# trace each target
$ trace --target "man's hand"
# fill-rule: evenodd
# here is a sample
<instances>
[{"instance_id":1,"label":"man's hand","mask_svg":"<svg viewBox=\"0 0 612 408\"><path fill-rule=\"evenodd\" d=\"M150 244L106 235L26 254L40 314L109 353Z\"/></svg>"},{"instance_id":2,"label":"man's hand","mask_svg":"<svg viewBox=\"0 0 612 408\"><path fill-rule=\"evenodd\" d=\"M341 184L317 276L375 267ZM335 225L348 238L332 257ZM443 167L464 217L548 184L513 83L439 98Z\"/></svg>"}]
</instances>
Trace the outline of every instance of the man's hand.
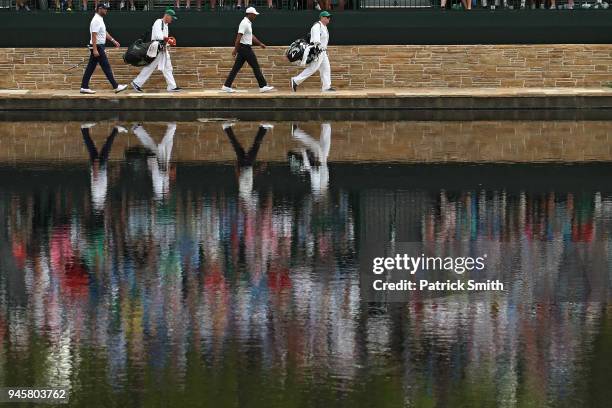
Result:
<instances>
[{"instance_id":1,"label":"man's hand","mask_svg":"<svg viewBox=\"0 0 612 408\"><path fill-rule=\"evenodd\" d=\"M116 47L120 47L120 43L114 39L113 38L112 42L115 46Z\"/></svg>"},{"instance_id":2,"label":"man's hand","mask_svg":"<svg viewBox=\"0 0 612 408\"><path fill-rule=\"evenodd\" d=\"M237 53L237 50L234 48L232 52L232 57L236 57Z\"/></svg>"},{"instance_id":3,"label":"man's hand","mask_svg":"<svg viewBox=\"0 0 612 408\"><path fill-rule=\"evenodd\" d=\"M97 48L94 48L93 51L93 56L97 58L100 56L100 55Z\"/></svg>"},{"instance_id":4,"label":"man's hand","mask_svg":"<svg viewBox=\"0 0 612 408\"><path fill-rule=\"evenodd\" d=\"M263 49L267 48L265 47L267 46L263 43L260 43L260 47Z\"/></svg>"}]
</instances>

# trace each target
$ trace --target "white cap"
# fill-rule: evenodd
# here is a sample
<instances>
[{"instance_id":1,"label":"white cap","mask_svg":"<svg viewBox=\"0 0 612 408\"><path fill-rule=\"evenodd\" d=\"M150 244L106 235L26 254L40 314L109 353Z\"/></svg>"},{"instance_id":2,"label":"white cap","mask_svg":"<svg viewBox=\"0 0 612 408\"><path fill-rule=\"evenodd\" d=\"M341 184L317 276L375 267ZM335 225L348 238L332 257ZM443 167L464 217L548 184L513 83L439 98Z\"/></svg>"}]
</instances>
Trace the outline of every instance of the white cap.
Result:
<instances>
[{"instance_id":1,"label":"white cap","mask_svg":"<svg viewBox=\"0 0 612 408\"><path fill-rule=\"evenodd\" d=\"M259 14L254 7L248 7L246 10L246 14L252 14L259 15Z\"/></svg>"}]
</instances>

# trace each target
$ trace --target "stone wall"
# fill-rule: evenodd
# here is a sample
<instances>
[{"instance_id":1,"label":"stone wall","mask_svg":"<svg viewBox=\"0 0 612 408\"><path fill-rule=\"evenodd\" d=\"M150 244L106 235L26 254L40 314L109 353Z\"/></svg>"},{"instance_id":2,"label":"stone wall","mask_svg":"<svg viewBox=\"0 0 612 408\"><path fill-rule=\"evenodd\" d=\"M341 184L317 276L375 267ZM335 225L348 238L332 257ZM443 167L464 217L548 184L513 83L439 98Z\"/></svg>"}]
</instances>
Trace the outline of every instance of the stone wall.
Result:
<instances>
[{"instance_id":1,"label":"stone wall","mask_svg":"<svg viewBox=\"0 0 612 408\"><path fill-rule=\"evenodd\" d=\"M335 86L342 89L420 87L601 87L612 78L612 45L500 45L406 46L348 46L330 47L329 51L332 67L332 79ZM86 48L54 49L50 48L28 49L2 48L0 52L0 89L78 89L84 67L70 68L89 57ZM202 89L215 89L221 86L232 65L231 48L182 48L171 51L178 85L185 88ZM264 73L273 86L288 88L290 77L300 70L286 61L283 47L270 47L256 50ZM124 49L115 50L108 48L115 75L120 83L127 83L138 73L138 69L124 64L121 57ZM255 81L249 68L245 65L236 82L237 87L255 87ZM90 86L99 89L107 89L108 85L99 67ZM147 89L165 89L162 74L156 73L146 85ZM319 88L319 80L317 75L305 83L304 88Z\"/></svg>"},{"instance_id":2,"label":"stone wall","mask_svg":"<svg viewBox=\"0 0 612 408\"><path fill-rule=\"evenodd\" d=\"M563 162L612 161L612 126L607 121L515 121L435 122L422 121L418 122L333 122L329 162L362 162L447 163L470 162L475 163L498 162ZM89 156L80 131L80 122L0 122L0 164L31 162L88 162ZM235 162L236 155L220 123L183 122L177 124L171 159L178 162ZM301 147L291 136L291 123L279 122L265 138L257 156L258 161L287 162L287 152ZM117 135L110 153L111 160L123 160L127 150L142 146L136 136L131 132ZM259 123L239 122L234 127L236 136L246 150L252 145ZM112 123L102 122L89 131L97 147L103 146L112 128ZM166 125L160 122L143 124L151 136L158 144L164 136ZM306 121L299 126L317 140L320 134L320 123Z\"/></svg>"}]
</instances>

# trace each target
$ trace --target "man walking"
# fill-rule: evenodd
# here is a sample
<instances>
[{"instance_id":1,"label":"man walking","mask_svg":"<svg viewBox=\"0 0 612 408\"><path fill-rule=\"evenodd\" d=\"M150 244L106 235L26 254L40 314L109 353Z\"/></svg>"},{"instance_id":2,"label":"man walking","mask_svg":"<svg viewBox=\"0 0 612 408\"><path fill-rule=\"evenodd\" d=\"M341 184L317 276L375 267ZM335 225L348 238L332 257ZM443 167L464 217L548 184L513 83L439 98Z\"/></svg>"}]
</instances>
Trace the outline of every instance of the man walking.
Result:
<instances>
[{"instance_id":1,"label":"man walking","mask_svg":"<svg viewBox=\"0 0 612 408\"><path fill-rule=\"evenodd\" d=\"M90 163L91 198L93 209L98 212L103 210L105 205L108 188L108 177L107 164L113 142L118 133L127 133L127 129L121 126L114 126L104 145L99 152L90 135L90 129L96 125L95 123L82 123L81 128L83 139L89 153Z\"/></svg>"},{"instance_id":2,"label":"man walking","mask_svg":"<svg viewBox=\"0 0 612 408\"><path fill-rule=\"evenodd\" d=\"M80 93L87 94L95 94L95 92L89 88L89 82L98 63L101 67L116 94L126 89L128 85L120 85L116 82L105 51L105 45L107 40L111 41L117 48L121 45L107 32L103 18L111 6L107 3L99 3L96 8L96 12L90 23L90 57L82 79Z\"/></svg>"},{"instance_id":3,"label":"man walking","mask_svg":"<svg viewBox=\"0 0 612 408\"><path fill-rule=\"evenodd\" d=\"M163 74L167 84L167 90L171 92L177 92L181 90L176 84L173 75L173 69L170 57L169 47L176 45L174 38L169 36L169 32L168 25L177 19L174 9L167 9L163 17L154 22L151 33L151 41L162 42L161 47L156 58L149 65L145 66L137 77L133 80L131 84L134 90L138 92L142 92L142 87L156 69L160 70Z\"/></svg>"},{"instance_id":4,"label":"man walking","mask_svg":"<svg viewBox=\"0 0 612 408\"><path fill-rule=\"evenodd\" d=\"M313 45L307 48L302 59L304 64L307 59L309 51L314 47L318 47L321 51L317 59L310 63L298 76L291 78L291 88L293 92L296 92L299 85L316 72L319 71L322 84L322 91L327 92L336 91L331 86L331 70L327 50L329 39L329 33L327 27L331 19L331 14L327 11L320 12L320 20L313 25L310 32L310 41Z\"/></svg>"},{"instance_id":5,"label":"man walking","mask_svg":"<svg viewBox=\"0 0 612 408\"><path fill-rule=\"evenodd\" d=\"M266 48L266 45L259 40L252 32L252 23L259 14L253 6L246 9L246 15L239 26L232 54L236 59L232 69L229 74L221 91L232 93L236 91L232 87L233 81L245 62L250 65L258 82L260 92L268 92L275 88L268 85L262 73L256 56L252 49L252 44L254 43L262 48Z\"/></svg>"}]
</instances>

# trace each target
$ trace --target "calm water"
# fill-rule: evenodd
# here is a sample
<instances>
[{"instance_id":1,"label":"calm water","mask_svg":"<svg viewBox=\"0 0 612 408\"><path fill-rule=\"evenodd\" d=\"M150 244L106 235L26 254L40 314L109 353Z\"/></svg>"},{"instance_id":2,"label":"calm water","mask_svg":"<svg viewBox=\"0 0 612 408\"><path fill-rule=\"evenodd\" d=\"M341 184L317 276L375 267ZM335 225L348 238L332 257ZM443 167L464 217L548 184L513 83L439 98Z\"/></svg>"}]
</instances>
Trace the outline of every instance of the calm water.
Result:
<instances>
[{"instance_id":1,"label":"calm water","mask_svg":"<svg viewBox=\"0 0 612 408\"><path fill-rule=\"evenodd\" d=\"M78 123L4 123L0 124L0 386L67 386L73 406L229 407L604 407L612 398L609 376L612 365L612 262L612 122L359 122L305 123L292 131L290 123L276 123L273 129L242 121L225 130L221 123L148 123L124 130L106 122L91 127ZM395 304L363 303L358 264L360 249L390 240L429 243L483 243L500 249L489 254L491 264L520 281L513 290L468 298L453 296ZM549 291L534 293L528 291L530 282L550 280ZM605 271L595 282L592 270Z\"/></svg>"}]
</instances>

